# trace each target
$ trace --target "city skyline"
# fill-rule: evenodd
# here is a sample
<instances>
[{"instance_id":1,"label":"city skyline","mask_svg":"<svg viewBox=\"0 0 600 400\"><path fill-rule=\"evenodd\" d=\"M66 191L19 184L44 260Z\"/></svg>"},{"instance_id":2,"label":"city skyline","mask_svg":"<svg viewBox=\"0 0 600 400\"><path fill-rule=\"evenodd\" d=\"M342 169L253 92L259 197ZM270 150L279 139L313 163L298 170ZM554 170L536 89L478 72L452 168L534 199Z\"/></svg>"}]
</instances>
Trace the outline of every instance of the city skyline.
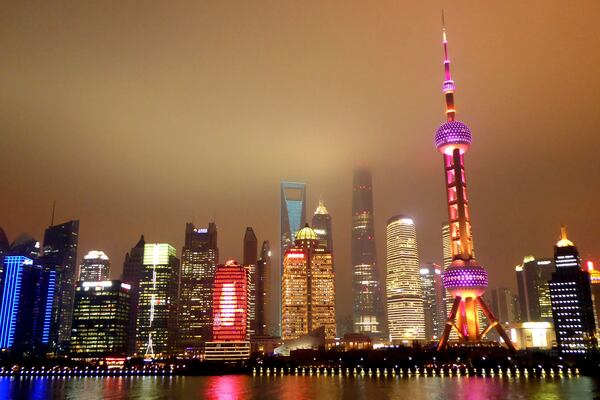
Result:
<instances>
[{"instance_id":1,"label":"city skyline","mask_svg":"<svg viewBox=\"0 0 600 400\"><path fill-rule=\"evenodd\" d=\"M95 248L106 252L112 263L111 279L119 278L124 255L143 233L149 242L172 243L179 251L183 244L182 229L184 222L215 221L219 227L223 259L241 259L240 237L245 226L254 226L260 240L269 239L278 252L278 184L283 179L307 183L307 210L314 210L321 195L333 219L336 242L336 282L340 314L350 314L350 229L352 170L357 162L371 165L374 179L375 237L384 238L386 219L398 213L410 214L415 219L422 261L441 262L439 227L446 217L436 155L431 152L430 132L442 118L437 86L439 13L426 7L410 4L405 14L418 16L415 22L398 20L399 8L369 10L368 17L382 20L379 28L363 22L357 9L344 10L347 20L339 22L343 37L335 36L324 24L340 10L325 9L316 21L315 37L324 37L320 46L284 30L282 39L292 41L291 52L284 54L284 66L293 61L303 47L320 56L328 50L347 49L349 71L327 84L331 66L309 61L306 75L296 68L289 73L275 65L276 85L304 90L289 99L275 88L258 102L266 107L255 110L256 118L244 113L232 127L225 125L223 112L207 122L199 122L187 114L176 114L183 122L171 126L171 117L160 115L158 127L147 130L145 119L163 103L155 103L153 91L139 93L129 99L135 105L131 122L120 113L129 102L109 105L107 95L122 92L102 78L129 79L142 59L134 50L123 67L112 63L97 40L104 29L92 23L88 50L78 58L67 57L64 62L42 50L44 33L50 39L63 38L64 32L48 23L15 40L25 14L16 6L13 21L2 21L10 32L0 40L14 44L5 59L11 67L38 64L50 67L8 69L7 91L1 96L4 132L0 145L7 170L15 170L0 202L4 213L0 222L11 242L25 231L40 241L49 219L52 200L57 200L56 221L81 220L78 258ZM473 211L478 258L487 268L494 286L516 288L513 269L529 253L539 258L551 257L557 224L566 223L584 259L598 259L599 211L595 201L599 176L593 151L599 145L592 93L600 91L600 80L587 72L588 65L596 65L598 37L591 33L592 17L550 4L541 17L526 5L519 10L531 19L525 28L481 4L468 9L460 3L448 13L461 84L460 103L473 130L479 132L469 162L470 195L478 206ZM229 151L229 143L212 135L241 138L240 155L254 154L243 168L224 164L224 173L213 176L201 170L197 188L190 189L189 180L173 179L194 167L216 160L206 150L200 137L207 135L216 155ZM225 54L208 45L211 56L235 60L236 51L248 51L265 31L243 23L240 31L252 33L253 42L225 40ZM143 160L163 148L152 144L162 133L177 136L163 154L173 165L162 171ZM203 36L186 20L180 34L173 26L177 16L173 11L157 31L170 38ZM183 100L203 99L203 91L184 92L186 85L178 81L175 96L164 101L170 111ZM169 54L186 68L196 59L184 51L197 48L187 41ZM120 54L145 43L136 30L130 39L107 50ZM73 34L57 47L58 55L68 55L82 43ZM89 161L83 149L101 149L108 162L101 166ZM268 58L247 64L251 78L259 78ZM278 133L283 134L282 145L267 145L265 158L255 153ZM244 193L243 201L222 201L231 186ZM17 155L31 150L28 167L15 168ZM343 85L357 77L367 79L369 86L353 86L345 92ZM295 25L306 36L309 16L303 13ZM283 51L280 41L271 38L269 58ZM32 141L54 151L54 156L24 145ZM159 10L150 8L142 17L149 23L158 18ZM127 25L100 12L100 21L111 21L122 31ZM569 182L569 191L553 191L550 182ZM63 21L76 31L83 29L70 13ZM239 11L210 9L237 21ZM268 31L275 24L273 15L260 16ZM274 110L282 115L267 118L271 104L287 98ZM219 97L211 107L225 106L232 96ZM349 113L332 104L345 97ZM557 74L568 83L563 85L548 85ZM375 56L374 67L360 59L365 54ZM161 75L158 67L144 74L145 79ZM364 34L371 33L376 46L370 50ZM416 113L398 112L414 101ZM139 92L144 85L144 78L130 82ZM239 113L248 100L244 98L232 108ZM164 193L187 194L175 202ZM564 166L564 151L577 152ZM386 174L389 169L409 172L401 176ZM383 261L385 248L380 244L376 256ZM286 22L294 14L281 5ZM255 133L264 129L266 133L254 137L234 132ZM397 158L397 149L416 149ZM175 66L162 62L170 77ZM34 87L38 81L50 82L47 88ZM531 94L525 104L516 93ZM359 140L364 134L374 137L367 143ZM69 170L62 158L78 166ZM507 215L505 206L519 201ZM157 190L157 184L165 184L170 190ZM303 162L310 150L312 164ZM507 69L514 72L509 80L503 72ZM98 93L87 102L87 91ZM183 150L183 139L194 145ZM547 53L553 54L553 62L548 66ZM39 107L28 98L42 99ZM559 23L572 29L553 29ZM277 154L286 151L286 163ZM37 22L41 16L34 12L31 18ZM318 148L307 146L320 139ZM110 145L118 137L120 146Z\"/></svg>"}]
</instances>

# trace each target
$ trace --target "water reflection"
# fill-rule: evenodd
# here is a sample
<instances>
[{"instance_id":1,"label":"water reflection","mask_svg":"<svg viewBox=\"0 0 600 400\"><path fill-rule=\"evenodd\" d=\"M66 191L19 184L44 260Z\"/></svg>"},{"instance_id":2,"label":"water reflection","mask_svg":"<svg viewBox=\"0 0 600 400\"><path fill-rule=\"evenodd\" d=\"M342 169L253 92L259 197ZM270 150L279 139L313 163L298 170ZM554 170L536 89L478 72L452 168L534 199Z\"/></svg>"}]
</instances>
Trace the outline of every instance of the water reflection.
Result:
<instances>
[{"instance_id":1,"label":"water reflection","mask_svg":"<svg viewBox=\"0 0 600 400\"><path fill-rule=\"evenodd\" d=\"M583 377L563 378L519 378L497 377L490 378L474 377L393 377L383 378L324 376L253 376L232 375L212 377L112 377L98 378L88 377L52 378L45 377L29 378L0 378L0 399L30 400L61 399L93 400L98 399L114 400L123 398L146 400L193 399L224 400L260 399L271 400L346 399L351 400L380 400L403 399L415 400L423 398L444 400L517 399L547 400L558 399L592 399L598 397L598 383L590 378Z\"/></svg>"}]
</instances>

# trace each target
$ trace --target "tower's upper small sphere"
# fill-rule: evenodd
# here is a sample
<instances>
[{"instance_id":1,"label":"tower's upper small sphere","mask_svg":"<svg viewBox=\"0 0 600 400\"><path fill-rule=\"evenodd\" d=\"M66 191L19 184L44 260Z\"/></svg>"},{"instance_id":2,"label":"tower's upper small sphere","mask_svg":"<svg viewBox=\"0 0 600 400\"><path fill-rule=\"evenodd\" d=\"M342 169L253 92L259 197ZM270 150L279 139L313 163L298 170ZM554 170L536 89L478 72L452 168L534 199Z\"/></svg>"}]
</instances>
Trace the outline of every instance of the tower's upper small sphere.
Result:
<instances>
[{"instance_id":1,"label":"tower's upper small sphere","mask_svg":"<svg viewBox=\"0 0 600 400\"><path fill-rule=\"evenodd\" d=\"M452 154L453 150L457 148L460 150L461 154L465 152L471 144L472 138L470 130L464 123L457 121L450 121L441 125L436 132L435 137L435 145L440 152L447 154Z\"/></svg>"}]
</instances>

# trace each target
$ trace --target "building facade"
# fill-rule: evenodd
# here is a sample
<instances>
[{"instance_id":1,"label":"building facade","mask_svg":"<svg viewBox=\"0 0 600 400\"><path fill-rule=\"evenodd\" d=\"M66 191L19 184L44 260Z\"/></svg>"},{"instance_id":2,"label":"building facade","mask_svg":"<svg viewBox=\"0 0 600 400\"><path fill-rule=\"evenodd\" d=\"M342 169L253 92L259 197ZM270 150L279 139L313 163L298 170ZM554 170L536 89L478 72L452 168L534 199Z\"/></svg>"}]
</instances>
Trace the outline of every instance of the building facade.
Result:
<instances>
[{"instance_id":1,"label":"building facade","mask_svg":"<svg viewBox=\"0 0 600 400\"><path fill-rule=\"evenodd\" d=\"M128 335L127 354L134 354L137 352L136 343L136 331L140 284L143 274L143 262L145 243L145 239L142 234L140 239L130 252L126 254L123 266L123 275L122 273L123 282L130 285L130 313L128 321L129 325L128 330Z\"/></svg>"},{"instance_id":2,"label":"building facade","mask_svg":"<svg viewBox=\"0 0 600 400\"><path fill-rule=\"evenodd\" d=\"M389 335L391 342L409 344L416 340L426 340L423 294L422 284L420 274L415 226L413 220L405 216L399 215L391 218L387 221L386 236L386 297Z\"/></svg>"},{"instance_id":3,"label":"building facade","mask_svg":"<svg viewBox=\"0 0 600 400\"><path fill-rule=\"evenodd\" d=\"M56 289L54 299L52 323L50 330L50 346L55 352L64 353L68 351L68 344L70 340L75 286L77 275L77 254L79 227L79 220L72 220L65 223L51 226L45 230L42 255L39 263L45 267L56 271Z\"/></svg>"},{"instance_id":4,"label":"building facade","mask_svg":"<svg viewBox=\"0 0 600 400\"><path fill-rule=\"evenodd\" d=\"M36 265L32 259L22 256L7 255L4 259L4 265L0 288L0 349L10 349L13 353L23 356L37 356L44 355L48 349L53 312L54 298L56 287L56 270Z\"/></svg>"},{"instance_id":5,"label":"building facade","mask_svg":"<svg viewBox=\"0 0 600 400\"><path fill-rule=\"evenodd\" d=\"M284 255L284 265L282 289L282 340L294 340L306 335L320 328L324 329L325 339L330 340L335 338L336 331L335 310L335 292L333 262L332 256L325 247L320 246L317 234L307 225L297 233L294 246L288 248Z\"/></svg>"},{"instance_id":6,"label":"building facade","mask_svg":"<svg viewBox=\"0 0 600 400\"><path fill-rule=\"evenodd\" d=\"M380 337L384 336L385 330L385 317L383 288L381 284L381 277L377 265L374 223L373 194L371 170L364 168L358 168L354 171L353 182L352 213L351 251L353 287L353 314L354 332Z\"/></svg>"},{"instance_id":7,"label":"building facade","mask_svg":"<svg viewBox=\"0 0 600 400\"><path fill-rule=\"evenodd\" d=\"M597 346L597 340L595 336L595 324L591 288L590 275L581 269L581 260L577 248L567 237L566 228L562 227L561 232L561 238L555 246L554 257L556 269L549 284L555 332L559 351L566 355L583 355L594 351Z\"/></svg>"},{"instance_id":8,"label":"building facade","mask_svg":"<svg viewBox=\"0 0 600 400\"><path fill-rule=\"evenodd\" d=\"M137 354L148 358L163 357L173 353L177 341L177 306L179 283L180 263L176 256L176 251L174 247L165 243L146 243L144 249L143 266L140 287L136 328L136 342Z\"/></svg>"},{"instance_id":9,"label":"building facade","mask_svg":"<svg viewBox=\"0 0 600 400\"><path fill-rule=\"evenodd\" d=\"M197 228L191 223L186 224L184 246L182 250L181 269L181 282L179 300L179 349L191 355L200 352L205 342L211 340L213 317L212 313L214 277L218 261L217 228L214 223L209 223L208 228Z\"/></svg>"},{"instance_id":10,"label":"building facade","mask_svg":"<svg viewBox=\"0 0 600 400\"><path fill-rule=\"evenodd\" d=\"M445 296L442 279L442 267L434 263L428 263L421 266L420 271L420 275L423 294L423 304L425 316L425 332L427 340L436 340L440 338L443 331L446 317Z\"/></svg>"},{"instance_id":11,"label":"building facade","mask_svg":"<svg viewBox=\"0 0 600 400\"><path fill-rule=\"evenodd\" d=\"M505 324L514 323L519 321L517 310L518 304L517 298L509 288L503 287L498 288L491 289L491 307L499 322Z\"/></svg>"},{"instance_id":12,"label":"building facade","mask_svg":"<svg viewBox=\"0 0 600 400\"><path fill-rule=\"evenodd\" d=\"M536 258L532 256L527 256L523 258L523 263L515 267L515 271L517 280L520 320L523 322L531 321L536 322L542 321L551 322L553 321L550 295L549 282L555 269L553 259L545 258Z\"/></svg>"},{"instance_id":13,"label":"building facade","mask_svg":"<svg viewBox=\"0 0 600 400\"><path fill-rule=\"evenodd\" d=\"M122 357L127 354L130 307L130 292L131 286L118 280L108 281L80 281L76 287L70 351L72 357L85 359L111 357Z\"/></svg>"},{"instance_id":14,"label":"building facade","mask_svg":"<svg viewBox=\"0 0 600 400\"><path fill-rule=\"evenodd\" d=\"M319 204L312 218L311 224L319 239L319 244L333 254L333 239L332 220L330 215L323 201L319 199Z\"/></svg>"},{"instance_id":15,"label":"building facade","mask_svg":"<svg viewBox=\"0 0 600 400\"><path fill-rule=\"evenodd\" d=\"M209 361L237 361L249 358L250 354L250 347L248 327L250 323L248 316L249 296L249 284L250 279L247 267L239 264L232 259L225 264L217 267L214 281L213 310L214 317L213 326L213 339L206 344L205 359Z\"/></svg>"},{"instance_id":16,"label":"building facade","mask_svg":"<svg viewBox=\"0 0 600 400\"><path fill-rule=\"evenodd\" d=\"M304 183L290 182L281 182L280 189L281 206L280 209L280 269L277 278L276 287L278 291L277 298L281 298L281 291L283 268L283 256L288 247L293 246L296 233L300 230L306 220L306 186ZM280 303L278 306L278 313L277 320L279 324L281 320L282 311ZM277 330L278 334L281 334L281 326L279 325Z\"/></svg>"},{"instance_id":17,"label":"building facade","mask_svg":"<svg viewBox=\"0 0 600 400\"><path fill-rule=\"evenodd\" d=\"M252 227L247 227L243 239L243 265L248 269L249 279L248 315L249 323L249 335L253 335L258 331L257 322L257 286L259 278L257 274L258 252L258 241Z\"/></svg>"},{"instance_id":18,"label":"building facade","mask_svg":"<svg viewBox=\"0 0 600 400\"><path fill-rule=\"evenodd\" d=\"M110 270L110 261L107 255L102 251L92 250L85 255L80 265L79 276L79 281L105 281L109 280Z\"/></svg>"},{"instance_id":19,"label":"building facade","mask_svg":"<svg viewBox=\"0 0 600 400\"><path fill-rule=\"evenodd\" d=\"M267 301L268 297L267 292L269 270L271 267L271 260L269 242L265 240L260 250L260 257L256 262L256 275L254 280L255 288L255 295L254 297L256 318L255 327L255 333L259 336L263 336L268 334L267 323L267 312L268 306Z\"/></svg>"}]
</instances>

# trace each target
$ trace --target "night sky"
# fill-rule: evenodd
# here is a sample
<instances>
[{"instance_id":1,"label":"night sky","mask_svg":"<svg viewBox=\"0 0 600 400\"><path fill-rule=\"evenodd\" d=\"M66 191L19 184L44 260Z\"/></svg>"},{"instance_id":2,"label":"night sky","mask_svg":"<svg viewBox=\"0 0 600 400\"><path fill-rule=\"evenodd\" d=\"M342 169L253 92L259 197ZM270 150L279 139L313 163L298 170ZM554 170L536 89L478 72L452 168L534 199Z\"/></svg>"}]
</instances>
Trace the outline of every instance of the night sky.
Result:
<instances>
[{"instance_id":1,"label":"night sky","mask_svg":"<svg viewBox=\"0 0 600 400\"><path fill-rule=\"evenodd\" d=\"M40 240L49 221L53 199L57 201L56 222L81 219L79 258L92 249L105 249L113 263L112 277L120 276L124 255L143 232L149 241L168 242L181 249L186 221L202 225L216 220L222 261L240 257L245 226L253 226L260 241L270 239L277 250L279 231L279 182L284 179L308 183L308 214L312 216L321 195L333 217L338 315L351 313L350 231L352 171L355 165L370 165L373 169L377 244L381 267L384 263L386 219L401 212L415 218L421 260L441 262L441 223L447 218L441 156L433 145L433 134L445 117L441 84L443 80L440 9L445 6L453 76L456 83L457 118L472 127L473 144L465 159L478 261L489 269L491 285L515 287L514 268L524 255L551 256L562 222L584 257L600 260L600 63L600 1L535 1L325 2L318 1L136 2L5 2L0 21L0 164L4 176L0 199L0 223L11 241L26 231Z\"/></svg>"}]
</instances>

